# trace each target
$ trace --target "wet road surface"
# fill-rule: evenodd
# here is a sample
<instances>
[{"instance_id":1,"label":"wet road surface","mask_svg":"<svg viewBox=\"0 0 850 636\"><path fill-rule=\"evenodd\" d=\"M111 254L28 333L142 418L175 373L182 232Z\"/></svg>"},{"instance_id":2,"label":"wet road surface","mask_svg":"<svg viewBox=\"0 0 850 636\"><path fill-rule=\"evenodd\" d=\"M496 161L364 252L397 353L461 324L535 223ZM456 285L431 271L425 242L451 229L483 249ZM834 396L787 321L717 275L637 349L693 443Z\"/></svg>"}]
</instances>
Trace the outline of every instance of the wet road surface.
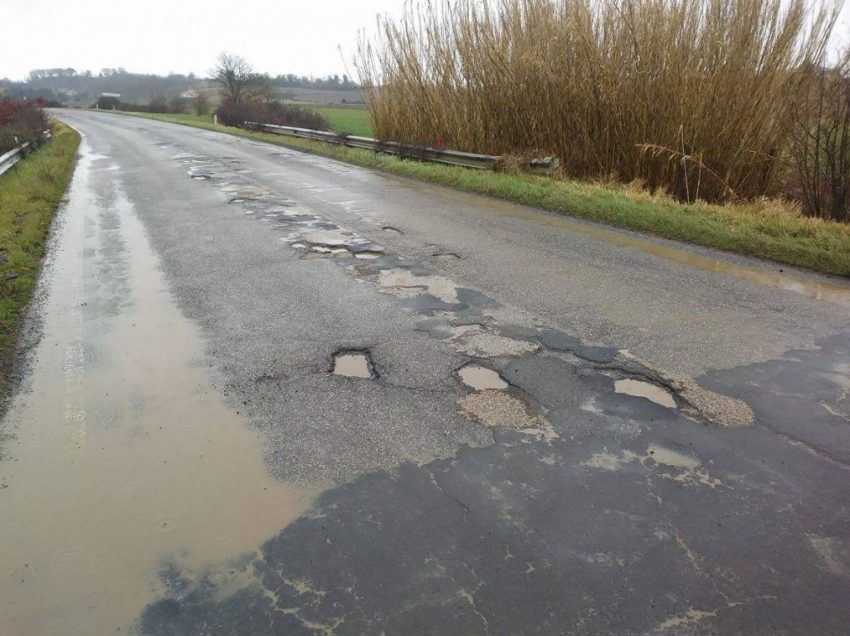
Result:
<instances>
[{"instance_id":1,"label":"wet road surface","mask_svg":"<svg viewBox=\"0 0 850 636\"><path fill-rule=\"evenodd\" d=\"M649 633L844 633L850 612L850 285L842 281L582 223L519 206L429 186L230 136L112 114L62 112L60 116L83 134L80 161L55 229L25 341L29 348L21 387L5 416L0 479L0 634Z\"/></svg>"}]
</instances>

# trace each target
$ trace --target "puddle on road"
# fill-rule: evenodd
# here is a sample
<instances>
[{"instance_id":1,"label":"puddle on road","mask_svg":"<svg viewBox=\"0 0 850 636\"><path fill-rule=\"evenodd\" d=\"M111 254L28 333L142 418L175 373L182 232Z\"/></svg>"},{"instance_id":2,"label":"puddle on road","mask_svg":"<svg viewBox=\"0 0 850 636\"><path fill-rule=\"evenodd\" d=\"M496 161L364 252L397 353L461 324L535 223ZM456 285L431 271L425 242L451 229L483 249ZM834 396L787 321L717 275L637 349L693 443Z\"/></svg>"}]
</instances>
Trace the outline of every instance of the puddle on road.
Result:
<instances>
[{"instance_id":1,"label":"puddle on road","mask_svg":"<svg viewBox=\"0 0 850 636\"><path fill-rule=\"evenodd\" d=\"M647 452L648 456L658 464L679 468L694 469L699 467L702 463L697 459L692 457L668 448L663 447L656 444L649 444Z\"/></svg>"},{"instance_id":2,"label":"puddle on road","mask_svg":"<svg viewBox=\"0 0 850 636\"><path fill-rule=\"evenodd\" d=\"M658 386L648 382L632 379L622 379L615 381L615 392L631 396L645 398L655 403L668 408L675 409L677 405L671 394L666 390Z\"/></svg>"},{"instance_id":3,"label":"puddle on road","mask_svg":"<svg viewBox=\"0 0 850 636\"><path fill-rule=\"evenodd\" d=\"M366 353L355 351L337 353L334 358L333 374L346 377L361 378L365 378L369 379L373 377L370 367L370 362Z\"/></svg>"},{"instance_id":4,"label":"puddle on road","mask_svg":"<svg viewBox=\"0 0 850 636\"><path fill-rule=\"evenodd\" d=\"M4 444L9 457L0 464L0 632L3 636L125 633L147 602L167 592L157 573L169 561L195 571L254 552L265 540L308 509L318 489L283 484L272 479L264 466L262 443L237 414L224 404L200 365L204 348L197 332L174 305L141 224L120 191L107 209L99 206L107 198L94 195L92 163L107 161L86 151L84 142L59 236L61 243L45 273L47 297L43 311L43 330L25 392L17 395L3 426L17 438ZM122 289L108 283L115 275L127 279ZM120 307L108 316L105 307Z\"/></svg>"},{"instance_id":5,"label":"puddle on road","mask_svg":"<svg viewBox=\"0 0 850 636\"><path fill-rule=\"evenodd\" d=\"M502 379L498 372L491 369L474 364L469 364L458 370L458 374L463 383L475 390L479 390L494 389L499 390L508 388L508 384Z\"/></svg>"}]
</instances>

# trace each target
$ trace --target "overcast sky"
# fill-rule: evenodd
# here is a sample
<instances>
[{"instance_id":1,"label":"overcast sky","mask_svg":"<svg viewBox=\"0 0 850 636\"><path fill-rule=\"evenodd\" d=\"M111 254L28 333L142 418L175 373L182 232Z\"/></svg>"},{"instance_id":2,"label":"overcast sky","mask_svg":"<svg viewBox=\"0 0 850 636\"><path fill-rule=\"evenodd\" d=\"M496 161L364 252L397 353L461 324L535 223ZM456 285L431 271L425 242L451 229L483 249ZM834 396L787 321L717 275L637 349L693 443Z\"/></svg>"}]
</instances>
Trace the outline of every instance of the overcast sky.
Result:
<instances>
[{"instance_id":1,"label":"overcast sky","mask_svg":"<svg viewBox=\"0 0 850 636\"><path fill-rule=\"evenodd\" d=\"M0 0L0 77L23 79L34 68L68 67L96 72L105 67L123 67L130 71L164 74L169 72L206 74L221 49L237 53L248 59L257 70L275 75L282 73L321 76L332 74L354 73L351 63L359 27L374 28L376 14L401 12L405 0L208 0L204 2L182 2L178 0L142 0L138 3L115 0ZM840 39L850 40L850 5L848 1L839 22Z\"/></svg>"},{"instance_id":2,"label":"overcast sky","mask_svg":"<svg viewBox=\"0 0 850 636\"><path fill-rule=\"evenodd\" d=\"M136 3L117 0L0 0L0 77L22 79L34 68L70 67L97 72L104 67L123 67L130 71L164 74L169 72L206 74L220 51L227 50L242 55L259 71L275 74L286 73L320 76L345 73L355 50L358 28L374 27L376 14L401 12L404 0L208 0L204 2L187 2L179 0L142 0Z\"/></svg>"}]
</instances>

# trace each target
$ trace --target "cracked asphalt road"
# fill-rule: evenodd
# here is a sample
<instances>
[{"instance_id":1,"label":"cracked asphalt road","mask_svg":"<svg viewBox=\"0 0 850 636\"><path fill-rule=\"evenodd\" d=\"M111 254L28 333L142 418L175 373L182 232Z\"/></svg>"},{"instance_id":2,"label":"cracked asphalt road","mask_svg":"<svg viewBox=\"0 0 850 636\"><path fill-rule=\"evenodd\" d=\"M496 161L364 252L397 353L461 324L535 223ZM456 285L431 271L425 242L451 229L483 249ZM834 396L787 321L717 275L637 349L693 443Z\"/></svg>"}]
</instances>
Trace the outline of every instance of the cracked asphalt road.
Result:
<instances>
[{"instance_id":1,"label":"cracked asphalt road","mask_svg":"<svg viewBox=\"0 0 850 636\"><path fill-rule=\"evenodd\" d=\"M27 337L30 351L20 390L4 419L7 458L0 467L0 562L0 631L5 634L281 634L846 633L850 609L850 283L578 222L528 208L418 183L227 135L112 114L61 111L58 115L83 134L81 160L56 227ZM368 352L367 378L334 375L336 353ZM470 364L485 368L486 385L476 390L459 371Z\"/></svg>"}]
</instances>

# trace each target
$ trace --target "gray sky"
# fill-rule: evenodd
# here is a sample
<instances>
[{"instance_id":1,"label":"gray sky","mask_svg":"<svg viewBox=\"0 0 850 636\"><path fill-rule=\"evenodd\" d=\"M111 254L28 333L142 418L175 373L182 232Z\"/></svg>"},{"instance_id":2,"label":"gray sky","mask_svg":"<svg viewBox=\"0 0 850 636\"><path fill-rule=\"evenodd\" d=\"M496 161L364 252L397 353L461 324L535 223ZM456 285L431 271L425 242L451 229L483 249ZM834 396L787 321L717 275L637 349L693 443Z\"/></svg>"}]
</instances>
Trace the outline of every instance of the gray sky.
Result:
<instances>
[{"instance_id":1,"label":"gray sky","mask_svg":"<svg viewBox=\"0 0 850 636\"><path fill-rule=\"evenodd\" d=\"M400 14L404 0L209 0L205 2L182 2L178 0L144 0L137 2L114 0L0 0L0 23L2 30L0 49L0 77L22 79L34 68L66 67L97 72L104 67L124 67L130 71L164 74L170 72L206 74L218 53L225 49L244 56L258 71L320 76L345 73L347 63L352 74L351 59L355 49L357 29L364 27L373 28L378 13ZM848 1L839 21L838 37L850 42L850 5ZM239 10L240 16L226 15L232 10Z\"/></svg>"},{"instance_id":2,"label":"gray sky","mask_svg":"<svg viewBox=\"0 0 850 636\"><path fill-rule=\"evenodd\" d=\"M139 3L116 0L0 0L0 77L22 79L34 68L69 67L97 72L104 67L124 67L129 71L164 74L170 72L206 74L222 49L244 56L258 71L320 76L344 73L346 63L350 68L359 27L373 28L378 13L400 13L404 0L209 0L205 2L186 2L178 0L143 0ZM345 59L340 55L338 46L343 48ZM239 15L226 15L237 10Z\"/></svg>"}]
</instances>

